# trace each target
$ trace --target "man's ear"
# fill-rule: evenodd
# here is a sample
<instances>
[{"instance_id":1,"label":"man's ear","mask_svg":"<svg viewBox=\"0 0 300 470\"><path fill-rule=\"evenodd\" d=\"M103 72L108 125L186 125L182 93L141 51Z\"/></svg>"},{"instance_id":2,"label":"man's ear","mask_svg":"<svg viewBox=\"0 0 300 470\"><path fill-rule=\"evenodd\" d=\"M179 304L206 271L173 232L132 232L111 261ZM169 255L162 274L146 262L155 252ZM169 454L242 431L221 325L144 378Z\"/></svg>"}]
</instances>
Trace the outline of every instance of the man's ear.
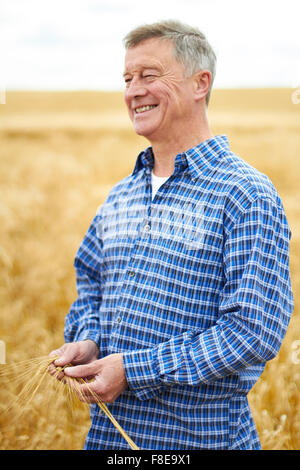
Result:
<instances>
[{"instance_id":1,"label":"man's ear","mask_svg":"<svg viewBox=\"0 0 300 470\"><path fill-rule=\"evenodd\" d=\"M193 77L194 81L194 92L195 100L198 101L204 98L205 98L209 91L211 85L212 79L212 75L210 71L208 70L201 70L203 71L196 72Z\"/></svg>"}]
</instances>

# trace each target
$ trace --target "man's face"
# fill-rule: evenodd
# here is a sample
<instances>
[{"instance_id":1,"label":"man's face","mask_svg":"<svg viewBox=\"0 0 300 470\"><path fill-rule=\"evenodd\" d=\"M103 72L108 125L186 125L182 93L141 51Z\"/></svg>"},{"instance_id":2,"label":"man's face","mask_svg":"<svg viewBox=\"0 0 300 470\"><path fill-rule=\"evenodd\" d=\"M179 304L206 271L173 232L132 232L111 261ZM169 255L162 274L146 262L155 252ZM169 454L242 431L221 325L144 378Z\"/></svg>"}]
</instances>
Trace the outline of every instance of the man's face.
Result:
<instances>
[{"instance_id":1,"label":"man's face","mask_svg":"<svg viewBox=\"0 0 300 470\"><path fill-rule=\"evenodd\" d=\"M126 84L125 101L136 133L145 137L153 142L178 136L178 132L182 131L182 123L190 118L193 101L193 91L191 79L185 77L182 65L174 59L173 42L154 38L142 42L136 46L128 49L126 53L124 79Z\"/></svg>"}]
</instances>

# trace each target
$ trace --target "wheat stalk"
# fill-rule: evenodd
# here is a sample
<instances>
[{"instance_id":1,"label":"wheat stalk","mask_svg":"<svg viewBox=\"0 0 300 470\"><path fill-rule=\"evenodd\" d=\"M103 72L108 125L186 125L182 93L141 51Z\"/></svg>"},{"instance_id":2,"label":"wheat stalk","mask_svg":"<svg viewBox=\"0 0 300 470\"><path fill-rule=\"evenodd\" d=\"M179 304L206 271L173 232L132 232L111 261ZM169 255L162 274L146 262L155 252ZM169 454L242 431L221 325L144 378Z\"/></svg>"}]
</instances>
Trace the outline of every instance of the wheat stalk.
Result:
<instances>
[{"instance_id":1,"label":"wheat stalk","mask_svg":"<svg viewBox=\"0 0 300 470\"><path fill-rule=\"evenodd\" d=\"M44 383L47 376L49 376L48 369L51 364L60 356L41 356L28 360L24 360L6 367L0 371L0 377L9 381L13 380L16 385L26 382L18 395L6 408L6 412L17 404L21 405L21 410L16 419L18 419L24 410L32 401ZM74 403L74 398L79 396L84 403L85 399L79 387L80 383L84 383L100 408L105 414L127 442L132 450L139 450L138 446L131 439L113 416L106 405L93 391L85 380L65 376L63 382L58 380L52 381L52 387L57 389L63 385L68 395L68 403ZM73 366L69 364L62 367L57 367L52 379L57 379L60 373L65 369L63 368Z\"/></svg>"}]
</instances>

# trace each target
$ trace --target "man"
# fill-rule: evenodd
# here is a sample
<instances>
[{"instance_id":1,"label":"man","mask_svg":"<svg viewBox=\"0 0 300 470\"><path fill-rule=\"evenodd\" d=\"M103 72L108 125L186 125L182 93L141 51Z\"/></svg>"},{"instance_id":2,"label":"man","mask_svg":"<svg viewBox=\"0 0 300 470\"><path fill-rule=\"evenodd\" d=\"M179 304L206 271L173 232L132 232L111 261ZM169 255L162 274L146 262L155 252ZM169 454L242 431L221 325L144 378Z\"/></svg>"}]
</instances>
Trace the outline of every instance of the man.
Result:
<instances>
[{"instance_id":1,"label":"man","mask_svg":"<svg viewBox=\"0 0 300 470\"><path fill-rule=\"evenodd\" d=\"M140 449L260 449L260 443L247 400L247 394L264 370L265 364L277 354L286 332L293 306L289 272L289 249L290 231L279 196L268 178L257 171L231 152L226 136L212 136L207 117L207 107L215 72L215 54L201 31L175 21L168 21L137 28L125 37L126 52L124 78L126 83L125 101L136 133L147 138L152 146L139 154L133 173L116 185L96 215L75 257L78 295L66 319L65 332L66 344L53 353L62 356L54 363L61 366L71 362L75 367L65 369L65 375L94 379L88 386L81 386L86 401L91 403L91 427L86 440L85 449L125 449L129 446L111 423L99 410L88 387L110 407L110 411Z\"/></svg>"}]
</instances>

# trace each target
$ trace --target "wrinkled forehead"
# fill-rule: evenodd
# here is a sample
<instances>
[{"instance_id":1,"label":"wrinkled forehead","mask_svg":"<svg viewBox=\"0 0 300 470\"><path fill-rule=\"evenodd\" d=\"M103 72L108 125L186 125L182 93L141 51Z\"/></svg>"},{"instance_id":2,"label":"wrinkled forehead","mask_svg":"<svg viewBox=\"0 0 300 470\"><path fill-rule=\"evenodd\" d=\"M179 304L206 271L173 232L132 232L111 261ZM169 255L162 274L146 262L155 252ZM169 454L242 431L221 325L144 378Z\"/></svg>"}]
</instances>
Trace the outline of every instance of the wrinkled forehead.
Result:
<instances>
[{"instance_id":1,"label":"wrinkled forehead","mask_svg":"<svg viewBox=\"0 0 300 470\"><path fill-rule=\"evenodd\" d=\"M135 46L127 49L125 57L125 66L124 73L131 73L134 71L148 68L162 70L166 67L174 66L179 63L175 60L173 41L157 38L153 38L142 41Z\"/></svg>"}]
</instances>

